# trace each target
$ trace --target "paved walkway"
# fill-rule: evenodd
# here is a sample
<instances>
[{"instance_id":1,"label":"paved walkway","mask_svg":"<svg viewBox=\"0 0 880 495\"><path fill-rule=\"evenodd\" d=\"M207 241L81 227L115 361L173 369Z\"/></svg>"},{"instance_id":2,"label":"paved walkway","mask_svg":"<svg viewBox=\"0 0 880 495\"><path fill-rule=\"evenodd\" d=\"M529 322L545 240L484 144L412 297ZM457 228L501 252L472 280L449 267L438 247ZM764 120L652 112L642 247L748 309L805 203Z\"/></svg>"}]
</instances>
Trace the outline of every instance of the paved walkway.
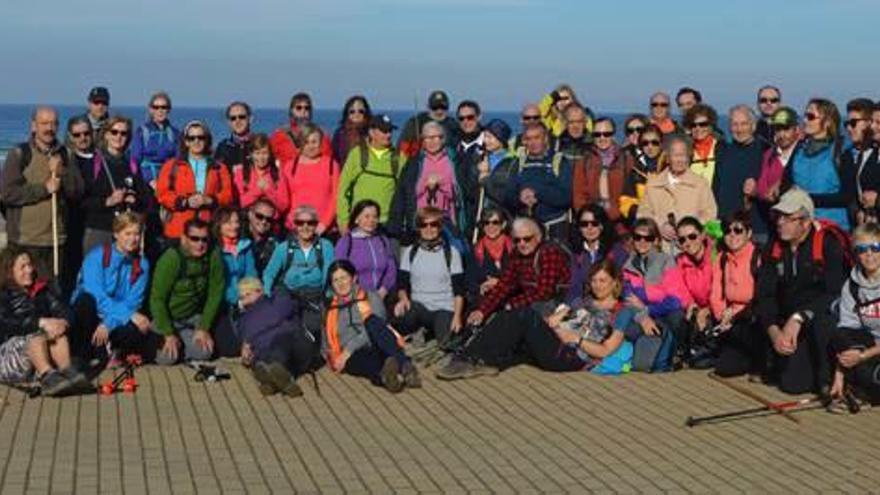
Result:
<instances>
[{"instance_id":1,"label":"paved walkway","mask_svg":"<svg viewBox=\"0 0 880 495\"><path fill-rule=\"evenodd\" d=\"M800 426L776 415L688 429L683 425L685 417L755 406L754 402L710 380L701 372L599 378L585 374L555 375L520 366L501 375L463 382L443 383L426 376L424 388L393 396L358 379L319 372L320 398L304 378L304 399L262 398L247 370L231 363L232 381L210 384L193 382L190 369L147 367L137 372L141 387L136 394L55 399L27 399L17 390L0 388L0 493L126 493L455 492L776 492L876 492L880 483L880 428L876 409L853 416L835 416L821 411L799 412ZM775 399L780 396L762 386L741 383Z\"/></svg>"}]
</instances>

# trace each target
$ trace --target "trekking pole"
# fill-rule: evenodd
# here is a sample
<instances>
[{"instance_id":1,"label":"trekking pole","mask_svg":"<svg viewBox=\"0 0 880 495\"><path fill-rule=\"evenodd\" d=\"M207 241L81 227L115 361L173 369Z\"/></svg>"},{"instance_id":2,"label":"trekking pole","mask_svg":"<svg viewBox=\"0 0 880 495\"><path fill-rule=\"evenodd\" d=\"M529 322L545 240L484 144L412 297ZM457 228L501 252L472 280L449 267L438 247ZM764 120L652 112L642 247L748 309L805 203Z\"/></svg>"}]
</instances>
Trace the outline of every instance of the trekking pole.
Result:
<instances>
[{"instance_id":1,"label":"trekking pole","mask_svg":"<svg viewBox=\"0 0 880 495\"><path fill-rule=\"evenodd\" d=\"M477 207L475 219L479 222L483 210L483 206L485 195L485 187L481 184L478 183L479 190ZM478 237L479 231L479 227L475 225L474 231L472 237L472 244L476 244ZM488 155L486 150L484 148L481 163L488 161Z\"/></svg>"},{"instance_id":2,"label":"trekking pole","mask_svg":"<svg viewBox=\"0 0 880 495\"><path fill-rule=\"evenodd\" d=\"M699 417L690 416L686 419L685 426L692 427L721 420L729 420L742 417L746 417L765 412L779 413L800 410L805 406L811 405L819 401L818 398L813 397L794 401L769 403L767 405L712 415Z\"/></svg>"},{"instance_id":3,"label":"trekking pole","mask_svg":"<svg viewBox=\"0 0 880 495\"><path fill-rule=\"evenodd\" d=\"M56 279L59 275L59 242L58 223L57 216L58 212L57 195L57 191L52 193L51 198L51 219L53 239L53 274ZM53 171L50 178L54 181L57 177L55 172Z\"/></svg>"},{"instance_id":4,"label":"trekking pole","mask_svg":"<svg viewBox=\"0 0 880 495\"><path fill-rule=\"evenodd\" d=\"M798 424L801 422L798 419L787 412L786 409L781 409L767 399L748 389L723 378L712 372L708 376L712 379L723 384L729 388L764 405L769 410L773 410L777 412L782 416L791 421Z\"/></svg>"}]
</instances>

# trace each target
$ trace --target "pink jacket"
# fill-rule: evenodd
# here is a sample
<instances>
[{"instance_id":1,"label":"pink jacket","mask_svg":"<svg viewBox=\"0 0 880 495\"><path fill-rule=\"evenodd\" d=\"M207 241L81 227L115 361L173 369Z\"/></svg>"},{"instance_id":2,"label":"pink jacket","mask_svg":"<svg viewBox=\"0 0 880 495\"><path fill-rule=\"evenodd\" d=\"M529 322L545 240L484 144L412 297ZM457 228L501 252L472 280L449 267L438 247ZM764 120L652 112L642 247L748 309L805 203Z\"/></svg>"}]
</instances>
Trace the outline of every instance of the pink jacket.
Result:
<instances>
[{"instance_id":1,"label":"pink jacket","mask_svg":"<svg viewBox=\"0 0 880 495\"><path fill-rule=\"evenodd\" d=\"M238 196L240 208L248 208L260 198L266 198L275 205L277 218L281 218L287 210L289 203L289 195L287 182L283 174L279 170L277 182L267 167L263 173L255 167L251 169L248 183L245 185L244 167L238 166L233 168L233 180ZM262 190L260 186L261 179L266 185Z\"/></svg>"},{"instance_id":2,"label":"pink jacket","mask_svg":"<svg viewBox=\"0 0 880 495\"><path fill-rule=\"evenodd\" d=\"M625 297L634 294L645 303L652 317L662 316L676 310L685 310L692 302L692 298L684 282L681 272L671 255L653 250L648 256L647 270L643 273L638 267L637 256L632 254L623 266L624 292Z\"/></svg>"},{"instance_id":3,"label":"pink jacket","mask_svg":"<svg viewBox=\"0 0 880 495\"><path fill-rule=\"evenodd\" d=\"M683 282L694 302L698 307L703 308L708 307L710 303L710 296L713 278L712 270L713 264L713 260L718 257L714 251L714 247L707 241L704 255L701 261L697 264L687 255L683 253L677 255L676 260L677 265L682 274Z\"/></svg>"},{"instance_id":4,"label":"pink jacket","mask_svg":"<svg viewBox=\"0 0 880 495\"><path fill-rule=\"evenodd\" d=\"M720 319L725 308L730 307L736 315L748 306L753 300L755 292L755 282L752 270L752 264L753 254L757 248L751 242L737 253L725 252L716 257L712 267L713 274L710 301L711 310L716 319ZM722 255L727 257L724 280L726 301L722 294L722 284L721 261Z\"/></svg>"},{"instance_id":5,"label":"pink jacket","mask_svg":"<svg viewBox=\"0 0 880 495\"><path fill-rule=\"evenodd\" d=\"M340 172L338 163L333 160L331 154L324 154L314 163L304 163L301 157L282 163L282 172L286 178L289 190L289 211L286 222L287 229L293 229L293 214L297 207L304 205L312 206L317 210L319 223L327 230L332 226L336 218L337 198Z\"/></svg>"}]
</instances>

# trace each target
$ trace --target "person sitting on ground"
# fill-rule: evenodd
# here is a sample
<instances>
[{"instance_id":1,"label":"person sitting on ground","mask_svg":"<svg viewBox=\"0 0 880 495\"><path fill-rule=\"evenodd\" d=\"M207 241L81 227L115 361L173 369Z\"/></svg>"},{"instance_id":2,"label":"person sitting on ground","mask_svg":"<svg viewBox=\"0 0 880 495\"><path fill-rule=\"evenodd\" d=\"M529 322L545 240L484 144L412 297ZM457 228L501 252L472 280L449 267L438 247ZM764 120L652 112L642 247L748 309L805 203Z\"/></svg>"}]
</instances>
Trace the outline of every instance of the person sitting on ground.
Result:
<instances>
[{"instance_id":1,"label":"person sitting on ground","mask_svg":"<svg viewBox=\"0 0 880 495\"><path fill-rule=\"evenodd\" d=\"M379 228L380 206L374 200L366 199L357 203L352 210L348 232L340 238L335 247L335 259L348 259L356 267L360 286L367 291L376 291L383 300L397 288L397 263L395 251L390 240Z\"/></svg>"},{"instance_id":2,"label":"person sitting on ground","mask_svg":"<svg viewBox=\"0 0 880 495\"><path fill-rule=\"evenodd\" d=\"M570 279L569 260L566 253L557 243L544 241L544 233L536 220L526 217L520 217L513 221L513 237L516 253L502 273L497 284L482 297L476 309L468 315L467 324L472 327L482 327L466 348L454 354L451 360L437 372L438 378L450 380L497 373L499 367L507 366L512 358L509 354L516 346L500 345L499 339L506 339L505 332L514 332L520 337L515 344L536 327L545 326L543 318L552 313L564 297Z\"/></svg>"},{"instance_id":3,"label":"person sitting on ground","mask_svg":"<svg viewBox=\"0 0 880 495\"><path fill-rule=\"evenodd\" d=\"M353 206L363 199L372 199L378 203L381 211L380 224L388 223L388 212L406 161L406 156L391 147L392 132L396 127L387 115L375 115L369 123L367 143L354 148L350 151L339 180L337 199L337 223L343 235L347 230Z\"/></svg>"},{"instance_id":4,"label":"person sitting on ground","mask_svg":"<svg viewBox=\"0 0 880 495\"><path fill-rule=\"evenodd\" d=\"M70 319L70 311L44 280L38 279L31 256L22 247L10 246L0 252L0 339L0 382L13 385L27 385L36 379L40 385L41 394L47 396L57 396L86 391L92 387L86 377L71 367L71 359L67 333Z\"/></svg>"},{"instance_id":5,"label":"person sitting on ground","mask_svg":"<svg viewBox=\"0 0 880 495\"><path fill-rule=\"evenodd\" d=\"M471 300L476 300L478 296L484 295L497 284L503 271L513 255L513 246L509 232L508 219L503 210L499 208L490 207L483 210L480 220L480 236L473 249L476 262L474 269L478 273L473 277L468 277L469 280L473 280L478 286L469 290Z\"/></svg>"},{"instance_id":6,"label":"person sitting on ground","mask_svg":"<svg viewBox=\"0 0 880 495\"><path fill-rule=\"evenodd\" d=\"M577 229L572 244L571 273L571 283L565 300L571 302L583 296L583 291L588 282L588 276L592 266L608 258L612 259L617 267L622 267L629 254L618 241L614 226L608 218L604 208L596 204L588 204L576 212L575 216Z\"/></svg>"},{"instance_id":7,"label":"person sitting on ground","mask_svg":"<svg viewBox=\"0 0 880 495\"><path fill-rule=\"evenodd\" d=\"M766 372L766 352L769 346L765 333L756 328L754 306L757 271L760 265L760 249L752 242L752 233L749 214L743 211L733 213L722 219L723 242L721 251L713 263L712 284L710 303L714 319L718 323L715 331L719 333L719 353L715 366L715 374L724 377L738 376L747 373L758 376Z\"/></svg>"},{"instance_id":8,"label":"person sitting on ground","mask_svg":"<svg viewBox=\"0 0 880 495\"><path fill-rule=\"evenodd\" d=\"M156 336L152 331L152 323L143 310L150 273L150 263L140 252L143 223L141 218L133 212L124 212L113 219L113 241L96 246L86 255L71 299L76 322L69 336L71 349L74 355L88 362L94 359L104 363L106 358L114 357L117 361L124 362L127 355L136 354L148 361L153 359L156 347ZM108 356L106 351L108 342L112 354Z\"/></svg>"},{"instance_id":9,"label":"person sitting on ground","mask_svg":"<svg viewBox=\"0 0 880 495\"><path fill-rule=\"evenodd\" d=\"M457 333L462 329L466 287L466 283L461 254L441 237L441 231L445 213L438 208L428 206L419 209L416 218L419 235L415 243L403 249L398 275L398 301L394 308L394 315L400 322L400 331L405 334L412 334L424 326L442 347L448 342L451 334Z\"/></svg>"},{"instance_id":10,"label":"person sitting on ground","mask_svg":"<svg viewBox=\"0 0 880 495\"><path fill-rule=\"evenodd\" d=\"M677 246L680 251L676 256L676 263L692 302L685 309L685 318L688 322L683 325L681 348L684 347L686 361L690 367L704 369L713 366L716 354L710 331L714 325L710 304L713 270L713 264L718 255L713 239L704 231L704 227L695 217L684 217L677 223Z\"/></svg>"},{"instance_id":11,"label":"person sitting on ground","mask_svg":"<svg viewBox=\"0 0 880 495\"><path fill-rule=\"evenodd\" d=\"M756 299L756 310L761 330L767 333L774 352L771 361L770 379L784 392L794 394L817 392L826 400L829 394L832 371L827 349L836 324L829 310L833 301L838 298L849 271L844 251L845 234L832 224L815 221L815 207L808 194L799 188L791 188L771 210L777 214L776 225L777 238L767 246L764 257L765 262L759 271Z\"/></svg>"},{"instance_id":12,"label":"person sitting on ground","mask_svg":"<svg viewBox=\"0 0 880 495\"><path fill-rule=\"evenodd\" d=\"M304 374L310 369L317 354L317 347L315 337L303 331L299 315L299 307L286 291L278 291L271 297L265 295L262 284L258 278L247 277L240 280L237 285L241 314L236 323L237 332L242 342L241 355L243 363L250 367L259 384L260 391L264 396L279 393L289 397L303 396L302 390L296 382L296 378Z\"/></svg>"},{"instance_id":13,"label":"person sitting on ground","mask_svg":"<svg viewBox=\"0 0 880 495\"><path fill-rule=\"evenodd\" d=\"M221 308L215 324L214 338L215 344L215 354L220 357L234 357L239 355L241 344L240 337L236 331L235 321L238 315L238 282L245 278L256 277L257 273L253 251L253 245L251 239L241 235L240 215L238 210L230 208L221 208L215 214L212 234L218 244L224 264L225 286L224 303Z\"/></svg>"},{"instance_id":14,"label":"person sitting on ground","mask_svg":"<svg viewBox=\"0 0 880 495\"><path fill-rule=\"evenodd\" d=\"M270 202L279 218L288 210L290 198L288 179L282 172L270 149L268 138L265 134L259 133L250 138L248 147L249 153L245 157L244 162L232 166L232 178L236 191L236 196L240 207L248 208L261 199L265 200Z\"/></svg>"},{"instance_id":15,"label":"person sitting on ground","mask_svg":"<svg viewBox=\"0 0 880 495\"><path fill-rule=\"evenodd\" d=\"M250 238L252 243L252 250L258 275L261 277L278 244L278 240L275 230L277 216L275 206L268 199L260 198L247 209L246 221L242 229L242 237Z\"/></svg>"},{"instance_id":16,"label":"person sitting on ground","mask_svg":"<svg viewBox=\"0 0 880 495\"><path fill-rule=\"evenodd\" d=\"M403 340L386 324L384 303L377 293L360 288L357 283L356 268L347 260L336 260L328 269L327 284L334 293L328 305L323 326L325 334L321 342L322 350L331 371L369 378L375 384L380 384L394 394L406 388L421 388L421 379L416 367L403 351Z\"/></svg>"},{"instance_id":17,"label":"person sitting on ground","mask_svg":"<svg viewBox=\"0 0 880 495\"><path fill-rule=\"evenodd\" d=\"M209 224L199 219L190 219L185 223L179 246L169 246L157 262L150 292L150 307L156 330L163 338L155 362L164 365L172 365L181 360L194 361L208 360L213 356L214 340L211 331L223 300L225 288L224 263L219 249L210 249L210 239Z\"/></svg>"},{"instance_id":18,"label":"person sitting on ground","mask_svg":"<svg viewBox=\"0 0 880 495\"><path fill-rule=\"evenodd\" d=\"M316 231L319 224L317 211L312 206L302 205L294 211L294 230L285 241L278 244L263 274L263 285L267 294L271 295L279 288L289 291L302 307L302 321L308 331L318 336L325 292L324 282L327 276L327 271L335 256L332 243L328 240L317 235Z\"/></svg>"},{"instance_id":19,"label":"person sitting on ground","mask_svg":"<svg viewBox=\"0 0 880 495\"><path fill-rule=\"evenodd\" d=\"M551 152L548 147L548 131L544 126L537 124L526 128L523 138L526 153L520 157L516 173L510 178L505 198L505 204L508 210L524 216L532 217L542 224L549 237L563 242L568 238L569 224L569 210L571 206L573 166L564 156Z\"/></svg>"},{"instance_id":20,"label":"person sitting on ground","mask_svg":"<svg viewBox=\"0 0 880 495\"><path fill-rule=\"evenodd\" d=\"M673 358L683 355L685 339L683 335L684 310L691 305L692 300L673 257L660 250L660 237L658 225L651 218L639 218L633 226L633 253L623 266L624 299L638 310L635 320L636 325L631 325L627 330L627 338L635 344L634 371L670 371L673 367Z\"/></svg>"},{"instance_id":21,"label":"person sitting on ground","mask_svg":"<svg viewBox=\"0 0 880 495\"><path fill-rule=\"evenodd\" d=\"M874 404L880 403L880 383L877 378L880 365L880 345L876 344L880 336L880 314L877 309L880 302L880 226L875 223L867 223L856 228L853 234L853 243L857 261L857 265L851 272L840 293L838 331L832 338L832 349L836 366L831 391L832 397L838 398L844 395L847 387L853 389L856 395Z\"/></svg>"}]
</instances>

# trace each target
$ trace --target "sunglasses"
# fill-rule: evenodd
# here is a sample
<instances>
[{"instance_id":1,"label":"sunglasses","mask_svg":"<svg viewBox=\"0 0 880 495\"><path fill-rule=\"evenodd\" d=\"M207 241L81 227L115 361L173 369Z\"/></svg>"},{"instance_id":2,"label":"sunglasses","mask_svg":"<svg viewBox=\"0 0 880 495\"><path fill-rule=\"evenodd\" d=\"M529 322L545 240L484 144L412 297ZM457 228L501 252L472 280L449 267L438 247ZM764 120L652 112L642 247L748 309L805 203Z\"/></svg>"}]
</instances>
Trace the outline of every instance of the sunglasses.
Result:
<instances>
[{"instance_id":1,"label":"sunglasses","mask_svg":"<svg viewBox=\"0 0 880 495\"><path fill-rule=\"evenodd\" d=\"M651 102L650 105L652 108L663 107L669 107L669 103L665 102Z\"/></svg>"},{"instance_id":2,"label":"sunglasses","mask_svg":"<svg viewBox=\"0 0 880 495\"><path fill-rule=\"evenodd\" d=\"M306 111L307 110L311 110L311 106L307 105L297 105L293 107L296 110Z\"/></svg>"},{"instance_id":3,"label":"sunglasses","mask_svg":"<svg viewBox=\"0 0 880 495\"><path fill-rule=\"evenodd\" d=\"M857 126L859 122L867 121L867 119L851 119L844 122L845 126L848 127L853 128Z\"/></svg>"},{"instance_id":4,"label":"sunglasses","mask_svg":"<svg viewBox=\"0 0 880 495\"><path fill-rule=\"evenodd\" d=\"M200 141L205 142L207 139L206 135L186 135L185 140L189 142Z\"/></svg>"},{"instance_id":5,"label":"sunglasses","mask_svg":"<svg viewBox=\"0 0 880 495\"><path fill-rule=\"evenodd\" d=\"M170 105L155 105L157 104L151 105L151 107L153 110L168 110L170 109Z\"/></svg>"},{"instance_id":6,"label":"sunglasses","mask_svg":"<svg viewBox=\"0 0 880 495\"><path fill-rule=\"evenodd\" d=\"M632 237L634 241L642 241L651 243L655 242L656 238L656 236L652 234L644 235L636 233L634 233Z\"/></svg>"},{"instance_id":7,"label":"sunglasses","mask_svg":"<svg viewBox=\"0 0 880 495\"><path fill-rule=\"evenodd\" d=\"M187 235L186 237L192 242L204 244L208 244L209 238L206 236L199 236Z\"/></svg>"},{"instance_id":8,"label":"sunglasses","mask_svg":"<svg viewBox=\"0 0 880 495\"><path fill-rule=\"evenodd\" d=\"M694 128L709 128L711 124L707 121L700 121L698 122L693 122L690 127L693 129Z\"/></svg>"},{"instance_id":9,"label":"sunglasses","mask_svg":"<svg viewBox=\"0 0 880 495\"><path fill-rule=\"evenodd\" d=\"M744 234L747 230L743 227L739 226L733 226L735 227L730 227L724 230L725 235L732 234L736 235L740 235Z\"/></svg>"},{"instance_id":10,"label":"sunglasses","mask_svg":"<svg viewBox=\"0 0 880 495\"><path fill-rule=\"evenodd\" d=\"M113 136L120 136L125 137L129 134L127 130L109 129L108 133Z\"/></svg>"},{"instance_id":11,"label":"sunglasses","mask_svg":"<svg viewBox=\"0 0 880 495\"><path fill-rule=\"evenodd\" d=\"M349 115L360 114L366 114L366 110L364 109L350 109L348 112Z\"/></svg>"},{"instance_id":12,"label":"sunglasses","mask_svg":"<svg viewBox=\"0 0 880 495\"><path fill-rule=\"evenodd\" d=\"M491 225L499 226L504 224L502 220L495 219L491 219L493 220L487 220L482 222L482 225L486 226Z\"/></svg>"},{"instance_id":13,"label":"sunglasses","mask_svg":"<svg viewBox=\"0 0 880 495\"><path fill-rule=\"evenodd\" d=\"M79 139L80 138L91 136L91 133L87 131L83 131L85 132L74 133L70 133L71 137Z\"/></svg>"},{"instance_id":14,"label":"sunglasses","mask_svg":"<svg viewBox=\"0 0 880 495\"><path fill-rule=\"evenodd\" d=\"M644 129L644 127L640 126L636 127L629 127L625 130L627 135L636 134L640 134Z\"/></svg>"},{"instance_id":15,"label":"sunglasses","mask_svg":"<svg viewBox=\"0 0 880 495\"><path fill-rule=\"evenodd\" d=\"M875 254L880 253L880 242L873 242L875 243L859 244L854 245L854 250L858 255L864 254L870 251L870 252Z\"/></svg>"},{"instance_id":16,"label":"sunglasses","mask_svg":"<svg viewBox=\"0 0 880 495\"><path fill-rule=\"evenodd\" d=\"M764 97L759 99L759 103L764 104L775 104L780 102L780 98Z\"/></svg>"},{"instance_id":17,"label":"sunglasses","mask_svg":"<svg viewBox=\"0 0 880 495\"><path fill-rule=\"evenodd\" d=\"M612 137L614 136L614 132L610 131L594 131L596 132L592 132L592 136L596 138L607 138Z\"/></svg>"},{"instance_id":18,"label":"sunglasses","mask_svg":"<svg viewBox=\"0 0 880 495\"><path fill-rule=\"evenodd\" d=\"M538 115L524 115L520 118L525 121L535 121L540 119L541 117Z\"/></svg>"},{"instance_id":19,"label":"sunglasses","mask_svg":"<svg viewBox=\"0 0 880 495\"><path fill-rule=\"evenodd\" d=\"M688 241L694 241L698 239L700 234L696 233L691 233L683 236L679 236L677 239L679 244L683 244L687 242Z\"/></svg>"},{"instance_id":20,"label":"sunglasses","mask_svg":"<svg viewBox=\"0 0 880 495\"><path fill-rule=\"evenodd\" d=\"M275 219L271 216L262 214L258 212L254 212L254 215L257 220L264 222L272 223Z\"/></svg>"},{"instance_id":21,"label":"sunglasses","mask_svg":"<svg viewBox=\"0 0 880 495\"><path fill-rule=\"evenodd\" d=\"M436 220L434 221L429 221L419 222L418 225L419 228L438 228L441 226L441 222Z\"/></svg>"},{"instance_id":22,"label":"sunglasses","mask_svg":"<svg viewBox=\"0 0 880 495\"><path fill-rule=\"evenodd\" d=\"M459 115L457 119L461 122L469 121L473 121L476 120L476 115Z\"/></svg>"},{"instance_id":23,"label":"sunglasses","mask_svg":"<svg viewBox=\"0 0 880 495\"><path fill-rule=\"evenodd\" d=\"M108 106L108 102L107 101L97 100L93 100L95 101L91 101L91 104L98 106Z\"/></svg>"},{"instance_id":24,"label":"sunglasses","mask_svg":"<svg viewBox=\"0 0 880 495\"><path fill-rule=\"evenodd\" d=\"M516 244L527 244L533 241L535 237L534 235L529 235L531 236L518 237L514 237L512 241Z\"/></svg>"},{"instance_id":25,"label":"sunglasses","mask_svg":"<svg viewBox=\"0 0 880 495\"><path fill-rule=\"evenodd\" d=\"M818 119L819 117L816 113L810 112L806 112L804 115L805 120L810 121L812 121Z\"/></svg>"},{"instance_id":26,"label":"sunglasses","mask_svg":"<svg viewBox=\"0 0 880 495\"><path fill-rule=\"evenodd\" d=\"M313 219L307 220L298 219L294 220L294 225L298 227L303 226L315 227L318 225L318 221Z\"/></svg>"},{"instance_id":27,"label":"sunglasses","mask_svg":"<svg viewBox=\"0 0 880 495\"><path fill-rule=\"evenodd\" d=\"M244 114L239 114L235 115L229 115L228 120L233 122L235 121L242 120L246 120L248 119L248 115Z\"/></svg>"},{"instance_id":28,"label":"sunglasses","mask_svg":"<svg viewBox=\"0 0 880 495\"><path fill-rule=\"evenodd\" d=\"M593 220L583 220L579 222L579 227L583 228L592 227L598 227L601 225L600 222Z\"/></svg>"},{"instance_id":29,"label":"sunglasses","mask_svg":"<svg viewBox=\"0 0 880 495\"><path fill-rule=\"evenodd\" d=\"M644 147L647 146L660 146L661 144L660 140L642 140L641 142L640 140L640 145Z\"/></svg>"}]
</instances>

